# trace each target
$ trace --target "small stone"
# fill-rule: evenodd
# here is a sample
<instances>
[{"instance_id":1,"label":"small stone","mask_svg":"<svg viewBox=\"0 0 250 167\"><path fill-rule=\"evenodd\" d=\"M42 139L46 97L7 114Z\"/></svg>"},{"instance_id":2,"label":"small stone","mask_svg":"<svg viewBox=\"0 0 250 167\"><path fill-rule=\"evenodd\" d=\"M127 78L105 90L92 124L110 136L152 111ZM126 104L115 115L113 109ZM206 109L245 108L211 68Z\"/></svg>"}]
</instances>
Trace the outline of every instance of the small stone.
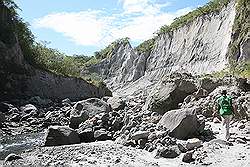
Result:
<instances>
[{"instance_id":1,"label":"small stone","mask_svg":"<svg viewBox=\"0 0 250 167\"><path fill-rule=\"evenodd\" d=\"M186 147L181 143L178 143L177 145L179 149L182 153L186 153L187 151Z\"/></svg>"},{"instance_id":2,"label":"small stone","mask_svg":"<svg viewBox=\"0 0 250 167\"><path fill-rule=\"evenodd\" d=\"M239 129L244 129L245 127L246 126L242 123L241 122L238 126Z\"/></svg>"},{"instance_id":3,"label":"small stone","mask_svg":"<svg viewBox=\"0 0 250 167\"><path fill-rule=\"evenodd\" d=\"M13 154L9 154L5 159L4 162L12 161L15 160L20 159L24 159L20 156L18 155L11 153Z\"/></svg>"},{"instance_id":4,"label":"small stone","mask_svg":"<svg viewBox=\"0 0 250 167\"><path fill-rule=\"evenodd\" d=\"M193 152L188 152L186 153L185 153L182 159L182 162L189 163L194 161L195 159L193 157Z\"/></svg>"},{"instance_id":5,"label":"small stone","mask_svg":"<svg viewBox=\"0 0 250 167\"><path fill-rule=\"evenodd\" d=\"M115 163L119 163L121 160L122 159L118 158L115 160Z\"/></svg>"},{"instance_id":6,"label":"small stone","mask_svg":"<svg viewBox=\"0 0 250 167\"><path fill-rule=\"evenodd\" d=\"M161 157L168 158L175 158L181 154L181 153L177 146L173 146L171 147L166 147L158 149L155 157L157 158Z\"/></svg>"},{"instance_id":7,"label":"small stone","mask_svg":"<svg viewBox=\"0 0 250 167\"><path fill-rule=\"evenodd\" d=\"M140 139L139 138L138 143L140 147L140 148L144 148L146 143L147 143L147 139Z\"/></svg>"},{"instance_id":8,"label":"small stone","mask_svg":"<svg viewBox=\"0 0 250 167\"><path fill-rule=\"evenodd\" d=\"M192 149L200 147L202 145L202 141L196 138L192 138L194 139L188 139L186 144L186 148L189 150L193 150Z\"/></svg>"},{"instance_id":9,"label":"small stone","mask_svg":"<svg viewBox=\"0 0 250 167\"><path fill-rule=\"evenodd\" d=\"M235 140L237 143L246 144L248 143L244 140L240 138L238 138Z\"/></svg>"}]
</instances>

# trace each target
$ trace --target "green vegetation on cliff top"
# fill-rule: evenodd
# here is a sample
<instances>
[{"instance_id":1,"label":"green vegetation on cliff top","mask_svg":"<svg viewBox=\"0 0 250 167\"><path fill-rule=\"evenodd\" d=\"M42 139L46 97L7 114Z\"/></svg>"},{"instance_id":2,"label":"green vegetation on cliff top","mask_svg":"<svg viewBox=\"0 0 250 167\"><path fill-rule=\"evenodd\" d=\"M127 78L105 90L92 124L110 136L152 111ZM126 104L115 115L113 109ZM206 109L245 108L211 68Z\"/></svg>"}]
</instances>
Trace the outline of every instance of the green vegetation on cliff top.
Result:
<instances>
[{"instance_id":1,"label":"green vegetation on cliff top","mask_svg":"<svg viewBox=\"0 0 250 167\"><path fill-rule=\"evenodd\" d=\"M250 36L250 4L249 0L236 0L237 5L236 8L236 16L234 22L233 30L232 35L232 41L229 45L228 55L230 62L227 72L221 72L220 75L224 73L224 74L229 73L235 75L239 75L245 77L250 77L249 62L241 62L238 60L240 53L240 45L246 38ZM231 0L212 0L205 5L194 10L183 16L176 18L171 25L165 25L160 28L156 33L155 37L144 42L139 45L136 49L140 54L145 54L152 51L155 45L155 41L160 35L170 33L170 34L175 30L181 27L186 25L194 20L199 17L205 15L212 13L220 12L223 8L229 4Z\"/></svg>"},{"instance_id":2,"label":"green vegetation on cliff top","mask_svg":"<svg viewBox=\"0 0 250 167\"><path fill-rule=\"evenodd\" d=\"M98 51L94 53L96 55L94 55L96 59L99 59L110 58L114 52L115 52L119 45L125 45L129 43L129 38L122 38L120 39L119 39L115 41L110 44L105 48L100 51Z\"/></svg>"},{"instance_id":3,"label":"green vegetation on cliff top","mask_svg":"<svg viewBox=\"0 0 250 167\"><path fill-rule=\"evenodd\" d=\"M179 28L193 21L197 18L201 16L209 14L213 12L220 12L222 8L226 6L231 1L229 0L213 0L209 2L204 6L200 7L194 10L183 16L181 16L177 18L175 18L171 25L166 25L162 26L155 34L157 35L155 37L146 41L139 45L136 49L139 53L149 52L153 49L155 40L158 37L163 34L170 33Z\"/></svg>"},{"instance_id":4,"label":"green vegetation on cliff top","mask_svg":"<svg viewBox=\"0 0 250 167\"><path fill-rule=\"evenodd\" d=\"M29 63L38 68L55 73L60 75L73 77L82 78L98 86L103 84L101 79L90 75L86 77L82 77L80 74L83 67L90 64L98 62L94 56L90 57L82 55L68 56L62 53L55 49L49 48L46 43L40 42L39 43L35 41L35 38L29 28L29 24L23 21L23 19L18 15L17 10L19 10L18 6L15 4L13 0L0 0L0 6L1 14L4 15L0 19L0 39L6 46L11 47L16 43L16 36L18 37L18 41L22 50L24 57Z\"/></svg>"}]
</instances>

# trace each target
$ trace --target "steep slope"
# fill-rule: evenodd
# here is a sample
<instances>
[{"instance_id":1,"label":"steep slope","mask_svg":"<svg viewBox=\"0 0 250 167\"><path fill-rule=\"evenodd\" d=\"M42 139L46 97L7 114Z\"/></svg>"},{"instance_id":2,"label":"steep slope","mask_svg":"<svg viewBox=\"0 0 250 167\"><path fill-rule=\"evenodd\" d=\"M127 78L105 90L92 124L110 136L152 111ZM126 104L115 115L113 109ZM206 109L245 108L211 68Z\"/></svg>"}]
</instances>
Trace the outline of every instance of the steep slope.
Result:
<instances>
[{"instance_id":1,"label":"steep slope","mask_svg":"<svg viewBox=\"0 0 250 167\"><path fill-rule=\"evenodd\" d=\"M115 42L115 47L110 50L110 57L103 60L99 63L92 65L83 71L82 74L89 73L87 74L95 73L99 74L103 79L105 79L110 86L115 83L119 83L124 84L129 81L131 81L131 74L130 76L131 68L134 64L134 60L138 57L137 56L134 50L127 40L123 39L122 39Z\"/></svg>"},{"instance_id":2,"label":"steep slope","mask_svg":"<svg viewBox=\"0 0 250 167\"><path fill-rule=\"evenodd\" d=\"M0 1L0 28L1 32L0 39L0 74L1 78L0 83L0 100L16 99L21 98L28 98L34 96L39 96L44 98L57 99L69 98L74 100L78 99L82 99L90 97L101 97L106 95L110 95L112 93L104 86L99 88L81 79L56 75L56 74L35 68L28 63L25 59L17 37L12 28L13 21L10 15L10 10Z\"/></svg>"},{"instance_id":3,"label":"steep slope","mask_svg":"<svg viewBox=\"0 0 250 167\"><path fill-rule=\"evenodd\" d=\"M223 69L226 65L228 61L227 60L226 55L231 36L232 28L235 15L235 8L234 3L231 3L218 14L214 13L197 18L196 20L176 30L169 34L162 34L156 41L156 45L152 53L147 61L147 74L153 76L153 77L160 76L169 72L177 71L188 72L194 74L210 73L214 71L218 71Z\"/></svg>"},{"instance_id":4,"label":"steep slope","mask_svg":"<svg viewBox=\"0 0 250 167\"><path fill-rule=\"evenodd\" d=\"M116 49L114 49L110 57L103 60L100 64L96 64L95 67L98 66L98 70L94 71L100 74L100 71L108 71L105 73L101 73L101 75L106 81L109 87L113 90L122 94L126 93L130 94L138 89L150 88L148 86L153 85L158 82L161 78L174 72L181 72L190 73L194 75L199 74L206 74L222 70L229 66L230 60L228 54L229 50L229 44L233 42L233 29L236 13L236 2L233 0L219 11L221 12L216 11L201 15L188 23L169 32L162 33L153 39L153 44L149 44L151 48L142 52L132 48L128 42L118 45ZM241 48L245 48L241 55L241 59L245 60L249 60L249 51L246 49L249 44L246 42L241 44ZM107 66L103 66L103 64L110 64ZM110 69L116 69L115 71Z\"/></svg>"}]
</instances>

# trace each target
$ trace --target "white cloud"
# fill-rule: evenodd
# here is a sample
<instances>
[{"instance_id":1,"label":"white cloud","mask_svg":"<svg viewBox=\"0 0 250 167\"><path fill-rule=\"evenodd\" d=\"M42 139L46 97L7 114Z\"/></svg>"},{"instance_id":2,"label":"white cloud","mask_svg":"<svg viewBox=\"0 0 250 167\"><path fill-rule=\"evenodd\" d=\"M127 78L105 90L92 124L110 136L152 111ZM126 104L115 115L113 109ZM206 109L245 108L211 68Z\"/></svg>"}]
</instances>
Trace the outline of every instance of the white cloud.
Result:
<instances>
[{"instance_id":1,"label":"white cloud","mask_svg":"<svg viewBox=\"0 0 250 167\"><path fill-rule=\"evenodd\" d=\"M161 9L170 3L158 4L153 1L155 0L119 0L122 4L123 8L123 12L109 15L103 11L97 11L93 10L83 11L76 13L72 12L68 13L60 13L50 14L41 18L35 20L33 24L36 28L46 28L51 29L57 32L61 33L77 44L87 46L87 45L98 46L104 46L113 41L119 38L128 37L133 41L138 42L148 39L152 37L153 33L163 25L168 24L172 22L174 18L189 12L192 8L185 8L172 13L163 12Z\"/></svg>"},{"instance_id":2,"label":"white cloud","mask_svg":"<svg viewBox=\"0 0 250 167\"><path fill-rule=\"evenodd\" d=\"M57 32L61 33L68 37L78 44L85 45L94 45L98 43L103 37L108 28L108 24L112 21L113 17L102 17L102 12L100 11L81 11L83 12L75 13L62 13L52 14L45 16L42 18L35 20L34 24L36 28L47 28L52 29Z\"/></svg>"},{"instance_id":3,"label":"white cloud","mask_svg":"<svg viewBox=\"0 0 250 167\"><path fill-rule=\"evenodd\" d=\"M163 4L158 4L154 1L156 0L120 0L123 4L124 13L128 14L135 13L142 13L148 15L154 15L160 13L161 8L171 5L169 4L171 3L167 2Z\"/></svg>"}]
</instances>

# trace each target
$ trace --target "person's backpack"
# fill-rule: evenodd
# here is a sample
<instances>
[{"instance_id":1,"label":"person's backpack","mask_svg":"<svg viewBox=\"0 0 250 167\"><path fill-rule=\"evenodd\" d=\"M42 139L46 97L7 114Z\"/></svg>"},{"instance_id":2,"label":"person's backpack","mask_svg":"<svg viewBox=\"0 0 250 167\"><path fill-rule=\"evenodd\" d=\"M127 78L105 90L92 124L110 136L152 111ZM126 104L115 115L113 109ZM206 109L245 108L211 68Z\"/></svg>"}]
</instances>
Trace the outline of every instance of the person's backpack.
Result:
<instances>
[{"instance_id":1,"label":"person's backpack","mask_svg":"<svg viewBox=\"0 0 250 167\"><path fill-rule=\"evenodd\" d=\"M219 104L222 111L219 113L224 114L231 114L232 112L232 99L230 97L226 96L222 96L219 100Z\"/></svg>"}]
</instances>

